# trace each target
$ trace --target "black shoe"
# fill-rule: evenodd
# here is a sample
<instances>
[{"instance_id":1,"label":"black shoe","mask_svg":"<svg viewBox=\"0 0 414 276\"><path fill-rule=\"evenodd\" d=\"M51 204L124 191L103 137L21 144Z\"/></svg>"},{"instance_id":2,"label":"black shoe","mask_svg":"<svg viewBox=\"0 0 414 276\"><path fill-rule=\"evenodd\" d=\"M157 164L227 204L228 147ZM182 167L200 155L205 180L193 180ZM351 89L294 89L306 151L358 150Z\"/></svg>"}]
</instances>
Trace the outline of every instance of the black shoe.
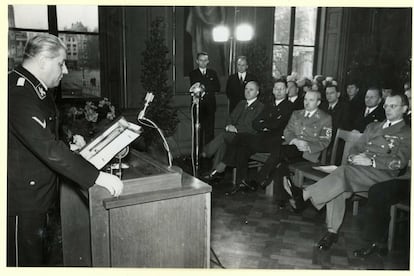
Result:
<instances>
[{"instance_id":1,"label":"black shoe","mask_svg":"<svg viewBox=\"0 0 414 276\"><path fill-rule=\"evenodd\" d=\"M224 172L221 172L221 173L216 170L212 170L211 172L204 176L203 177L204 180L207 181L216 181L221 180L224 176Z\"/></svg>"},{"instance_id":2,"label":"black shoe","mask_svg":"<svg viewBox=\"0 0 414 276\"><path fill-rule=\"evenodd\" d=\"M338 235L337 233L327 232L317 244L318 249L321 250L326 250L330 249L332 245L338 241Z\"/></svg>"},{"instance_id":3,"label":"black shoe","mask_svg":"<svg viewBox=\"0 0 414 276\"><path fill-rule=\"evenodd\" d=\"M373 254L376 254L383 257L387 255L388 254L388 250L386 247L382 247L378 245L378 244L374 242L367 247L365 248L363 248L353 251L353 255L356 257L365 257L369 256Z\"/></svg>"},{"instance_id":4,"label":"black shoe","mask_svg":"<svg viewBox=\"0 0 414 276\"><path fill-rule=\"evenodd\" d=\"M283 186L285 190L291 198L289 201L290 204L295 211L295 212L299 212L303 210L306 206L305 202L303 198L303 191L302 189L297 187L293 184L292 183L288 177L287 181L283 181Z\"/></svg>"},{"instance_id":5,"label":"black shoe","mask_svg":"<svg viewBox=\"0 0 414 276\"><path fill-rule=\"evenodd\" d=\"M241 191L241 190L240 186L236 186L232 188L233 189L225 193L225 196L230 196L234 195L239 192Z\"/></svg>"},{"instance_id":6,"label":"black shoe","mask_svg":"<svg viewBox=\"0 0 414 276\"><path fill-rule=\"evenodd\" d=\"M249 181L242 180L239 185L241 187L245 187L248 189L246 190L252 191L256 191L257 189L257 183L253 181L247 182Z\"/></svg>"},{"instance_id":7,"label":"black shoe","mask_svg":"<svg viewBox=\"0 0 414 276\"><path fill-rule=\"evenodd\" d=\"M272 180L271 178L268 178L264 180L259 183L259 186L264 190L265 190L267 186L271 184Z\"/></svg>"}]
</instances>

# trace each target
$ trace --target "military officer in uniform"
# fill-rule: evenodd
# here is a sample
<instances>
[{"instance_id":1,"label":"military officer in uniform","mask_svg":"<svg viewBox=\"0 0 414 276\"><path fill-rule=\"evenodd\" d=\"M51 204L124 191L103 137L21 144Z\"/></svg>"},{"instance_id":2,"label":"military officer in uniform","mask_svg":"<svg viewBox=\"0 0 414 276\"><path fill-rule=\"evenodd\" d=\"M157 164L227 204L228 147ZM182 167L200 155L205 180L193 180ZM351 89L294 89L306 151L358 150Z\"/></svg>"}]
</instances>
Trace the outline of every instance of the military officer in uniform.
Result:
<instances>
[{"instance_id":1,"label":"military officer in uniform","mask_svg":"<svg viewBox=\"0 0 414 276\"><path fill-rule=\"evenodd\" d=\"M122 192L123 186L122 182L115 176L101 172L77 154L71 151L67 145L57 139L57 116L56 107L50 89L59 85L61 79L68 71L65 64L66 54L66 47L58 37L48 34L43 34L31 38L26 45L22 65L10 72L8 76L8 142L7 183L7 266L40 266L45 265L44 238L48 213L57 198L57 176L62 175L72 180L86 190L94 184L105 187L112 195L117 196Z\"/></svg>"},{"instance_id":2,"label":"military officer in uniform","mask_svg":"<svg viewBox=\"0 0 414 276\"><path fill-rule=\"evenodd\" d=\"M281 178L286 175L286 168L289 163L299 161L303 159L312 162L317 162L321 152L330 144L332 133L332 121L331 116L318 108L321 102L321 95L319 91L310 90L306 93L304 99L304 109L294 111L284 131L284 141L281 146L275 143L273 148L269 157L260 171L257 179L262 187L266 187L274 179L275 197L281 207L283 207L288 197L283 188Z\"/></svg>"},{"instance_id":3,"label":"military officer in uniform","mask_svg":"<svg viewBox=\"0 0 414 276\"><path fill-rule=\"evenodd\" d=\"M294 186L284 185L287 192L292 195L297 209L302 209L306 200L310 199L313 205L319 210L326 206L326 222L328 231L318 243L318 247L325 250L330 248L338 239L338 231L342 223L345 212L345 201L355 192L367 192L372 185L379 182L390 180L396 177L401 169L407 166L411 151L411 138L410 127L408 127L402 118L408 107L408 101L405 95L398 94L387 97L384 106L386 114L386 120L382 122L375 122L368 125L362 136L351 149L348 159L349 164L341 166L327 176L303 190Z\"/></svg>"}]
</instances>

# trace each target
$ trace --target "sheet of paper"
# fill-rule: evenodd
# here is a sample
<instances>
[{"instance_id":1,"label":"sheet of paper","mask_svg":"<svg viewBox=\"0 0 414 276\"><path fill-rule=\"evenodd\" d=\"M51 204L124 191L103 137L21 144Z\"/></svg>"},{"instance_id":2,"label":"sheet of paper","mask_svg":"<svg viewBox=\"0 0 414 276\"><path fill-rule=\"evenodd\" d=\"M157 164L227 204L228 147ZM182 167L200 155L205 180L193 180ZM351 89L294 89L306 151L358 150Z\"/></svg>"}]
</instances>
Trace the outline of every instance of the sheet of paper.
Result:
<instances>
[{"instance_id":1,"label":"sheet of paper","mask_svg":"<svg viewBox=\"0 0 414 276\"><path fill-rule=\"evenodd\" d=\"M334 171L336 168L337 170L337 166L333 165L330 165L326 166L319 166L313 167L313 169L321 171L326 173L330 173Z\"/></svg>"}]
</instances>

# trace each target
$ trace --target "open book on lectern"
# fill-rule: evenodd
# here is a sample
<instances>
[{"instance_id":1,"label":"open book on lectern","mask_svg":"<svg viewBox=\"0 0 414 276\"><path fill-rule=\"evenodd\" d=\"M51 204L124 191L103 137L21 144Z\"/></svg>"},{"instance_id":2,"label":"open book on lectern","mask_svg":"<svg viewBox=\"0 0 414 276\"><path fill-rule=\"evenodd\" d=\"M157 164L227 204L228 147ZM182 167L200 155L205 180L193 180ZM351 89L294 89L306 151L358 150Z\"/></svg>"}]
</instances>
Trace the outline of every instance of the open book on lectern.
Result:
<instances>
[{"instance_id":1,"label":"open book on lectern","mask_svg":"<svg viewBox=\"0 0 414 276\"><path fill-rule=\"evenodd\" d=\"M98 169L100 169L106 165L115 155L132 142L137 138L138 138L142 131L140 126L127 121L124 117L120 117L119 119L91 141L82 148L79 153L85 159L92 164Z\"/></svg>"}]
</instances>

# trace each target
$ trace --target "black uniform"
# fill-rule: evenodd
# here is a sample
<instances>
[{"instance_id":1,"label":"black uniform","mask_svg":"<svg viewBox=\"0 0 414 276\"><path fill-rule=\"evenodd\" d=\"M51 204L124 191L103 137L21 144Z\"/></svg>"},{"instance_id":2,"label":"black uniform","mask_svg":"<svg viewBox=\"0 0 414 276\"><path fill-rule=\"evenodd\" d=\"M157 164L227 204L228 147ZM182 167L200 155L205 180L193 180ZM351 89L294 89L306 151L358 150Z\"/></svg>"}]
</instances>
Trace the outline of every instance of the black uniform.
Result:
<instances>
[{"instance_id":1,"label":"black uniform","mask_svg":"<svg viewBox=\"0 0 414 276\"><path fill-rule=\"evenodd\" d=\"M70 151L67 145L57 139L57 112L53 97L34 75L21 66L8 74L8 131L7 196L8 249L7 266L38 266L44 264L43 251L43 236L47 213L57 199L57 174L64 175L86 189L93 185L98 176L99 171L80 156Z\"/></svg>"},{"instance_id":2,"label":"black uniform","mask_svg":"<svg viewBox=\"0 0 414 276\"><path fill-rule=\"evenodd\" d=\"M200 69L195 69L189 73L190 81L190 85L193 85L194 83L199 82L205 86L205 94L202 99L200 103L200 109L199 118L201 126L200 135L200 147L210 142L214 138L215 116L216 106L216 102L215 93L220 92L220 83L217 74L214 70L210 69L206 69L205 75L202 75Z\"/></svg>"},{"instance_id":3,"label":"black uniform","mask_svg":"<svg viewBox=\"0 0 414 276\"><path fill-rule=\"evenodd\" d=\"M228 149L223 162L227 165L236 165L237 169L237 184L242 180L247 180L248 162L250 156L255 153L260 152L270 152L274 148L276 144L280 144L282 140L283 131L286 126L293 111L293 105L289 100L285 99L276 106L275 102L265 105L264 109L252 123L253 128L258 132L257 134L243 133L238 134L232 144Z\"/></svg>"}]
</instances>

